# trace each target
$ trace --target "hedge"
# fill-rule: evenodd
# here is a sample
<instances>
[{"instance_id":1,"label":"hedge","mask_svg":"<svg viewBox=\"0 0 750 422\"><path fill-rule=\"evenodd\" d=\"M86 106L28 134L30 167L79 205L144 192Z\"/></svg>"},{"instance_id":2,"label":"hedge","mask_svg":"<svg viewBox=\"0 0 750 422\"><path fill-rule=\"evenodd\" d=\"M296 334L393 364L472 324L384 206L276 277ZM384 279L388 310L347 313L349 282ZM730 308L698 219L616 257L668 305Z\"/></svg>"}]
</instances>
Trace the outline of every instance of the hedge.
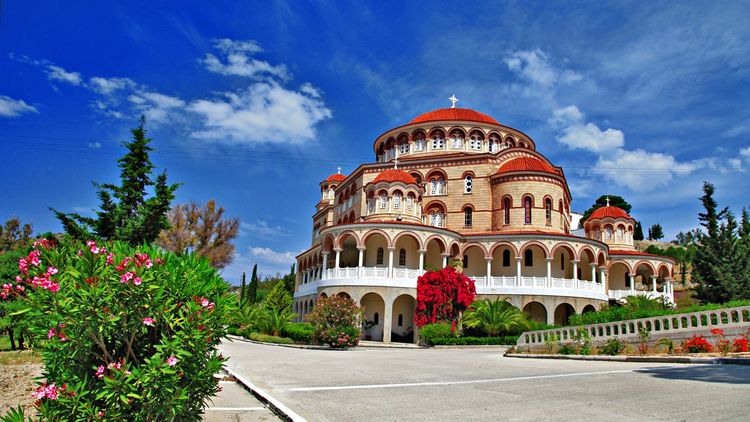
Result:
<instances>
[{"instance_id":1,"label":"hedge","mask_svg":"<svg viewBox=\"0 0 750 422\"><path fill-rule=\"evenodd\" d=\"M292 322L285 324L282 330L282 336L290 338L296 341L304 343L309 344L313 342L314 332L314 328L311 324L303 322Z\"/></svg>"},{"instance_id":2,"label":"hedge","mask_svg":"<svg viewBox=\"0 0 750 422\"><path fill-rule=\"evenodd\" d=\"M728 302L724 304L709 304L692 306L688 308L677 309L644 310L636 311L632 311L625 307L618 307L610 309L606 311L591 312L582 314L576 314L571 316L569 321L571 326L613 322L634 319L655 317L667 315L673 315L704 311L743 306L750 306L750 300L741 300Z\"/></svg>"},{"instance_id":3,"label":"hedge","mask_svg":"<svg viewBox=\"0 0 750 422\"><path fill-rule=\"evenodd\" d=\"M519 336L504 336L502 337L443 337L433 338L428 342L432 345L516 345Z\"/></svg>"},{"instance_id":4,"label":"hedge","mask_svg":"<svg viewBox=\"0 0 750 422\"><path fill-rule=\"evenodd\" d=\"M254 341L270 343L281 344L294 344L293 340L289 338L275 336L269 335L254 332L249 334L249 339Z\"/></svg>"}]
</instances>

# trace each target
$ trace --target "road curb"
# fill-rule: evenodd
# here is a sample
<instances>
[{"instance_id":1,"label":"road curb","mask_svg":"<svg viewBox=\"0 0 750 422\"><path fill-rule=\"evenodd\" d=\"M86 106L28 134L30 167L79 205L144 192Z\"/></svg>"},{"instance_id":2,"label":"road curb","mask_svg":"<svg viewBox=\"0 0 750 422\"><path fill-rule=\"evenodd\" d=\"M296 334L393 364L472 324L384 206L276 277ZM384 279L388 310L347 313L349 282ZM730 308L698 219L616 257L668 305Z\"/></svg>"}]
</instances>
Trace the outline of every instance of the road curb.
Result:
<instances>
[{"instance_id":1,"label":"road curb","mask_svg":"<svg viewBox=\"0 0 750 422\"><path fill-rule=\"evenodd\" d=\"M238 383L246 390L271 409L271 411L285 421L300 422L306 422L306 419L301 416L276 399L264 390L258 387L238 373L238 372L230 367L225 365L223 368L228 374L235 378Z\"/></svg>"},{"instance_id":2,"label":"road curb","mask_svg":"<svg viewBox=\"0 0 750 422\"><path fill-rule=\"evenodd\" d=\"M750 358L701 357L683 356L602 356L598 355L594 356L586 355L563 355L521 354L509 353L504 355L505 357L516 358L539 359L573 360L594 361L632 362L645 363L668 363L691 364L713 364L718 365L722 364L741 365L750 365Z\"/></svg>"},{"instance_id":3,"label":"road curb","mask_svg":"<svg viewBox=\"0 0 750 422\"><path fill-rule=\"evenodd\" d=\"M349 349L339 349L333 348L326 346L315 345L295 344L285 344L265 342L256 341L248 339L247 338L233 335L226 335L227 338L233 341L239 341L263 345L282 347L301 349L319 350L323 350L344 351Z\"/></svg>"}]
</instances>

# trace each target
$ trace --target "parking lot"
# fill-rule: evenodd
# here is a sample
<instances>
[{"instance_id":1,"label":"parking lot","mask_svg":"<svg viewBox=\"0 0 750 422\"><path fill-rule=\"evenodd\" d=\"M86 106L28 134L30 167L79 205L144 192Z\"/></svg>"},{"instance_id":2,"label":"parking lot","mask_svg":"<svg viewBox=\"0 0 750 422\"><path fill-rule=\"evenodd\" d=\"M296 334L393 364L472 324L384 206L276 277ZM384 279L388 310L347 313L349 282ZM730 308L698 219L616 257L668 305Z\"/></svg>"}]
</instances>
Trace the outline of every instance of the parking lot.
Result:
<instances>
[{"instance_id":1,"label":"parking lot","mask_svg":"<svg viewBox=\"0 0 750 422\"><path fill-rule=\"evenodd\" d=\"M323 421L404 420L687 420L747 420L750 409L750 367L731 365L683 365L504 358L499 348L451 349L404 349L358 348L348 351L308 350L239 342L225 342L221 347L224 354L231 357L228 365L304 418Z\"/></svg>"}]
</instances>

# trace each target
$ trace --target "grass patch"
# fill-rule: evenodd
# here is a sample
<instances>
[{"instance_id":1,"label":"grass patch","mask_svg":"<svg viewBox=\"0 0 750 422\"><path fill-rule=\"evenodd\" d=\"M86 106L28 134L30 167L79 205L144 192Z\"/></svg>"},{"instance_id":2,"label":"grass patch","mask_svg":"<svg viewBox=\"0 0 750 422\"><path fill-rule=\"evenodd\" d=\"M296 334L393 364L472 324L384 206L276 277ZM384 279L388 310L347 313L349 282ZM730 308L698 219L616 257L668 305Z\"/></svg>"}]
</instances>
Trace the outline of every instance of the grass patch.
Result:
<instances>
[{"instance_id":1,"label":"grass patch","mask_svg":"<svg viewBox=\"0 0 750 422\"><path fill-rule=\"evenodd\" d=\"M0 351L6 351L11 350L10 341L6 334L0 337Z\"/></svg>"},{"instance_id":2,"label":"grass patch","mask_svg":"<svg viewBox=\"0 0 750 422\"><path fill-rule=\"evenodd\" d=\"M24 350L22 351L6 351L0 352L0 365L13 365L36 364L41 364L41 355L30 350Z\"/></svg>"}]
</instances>

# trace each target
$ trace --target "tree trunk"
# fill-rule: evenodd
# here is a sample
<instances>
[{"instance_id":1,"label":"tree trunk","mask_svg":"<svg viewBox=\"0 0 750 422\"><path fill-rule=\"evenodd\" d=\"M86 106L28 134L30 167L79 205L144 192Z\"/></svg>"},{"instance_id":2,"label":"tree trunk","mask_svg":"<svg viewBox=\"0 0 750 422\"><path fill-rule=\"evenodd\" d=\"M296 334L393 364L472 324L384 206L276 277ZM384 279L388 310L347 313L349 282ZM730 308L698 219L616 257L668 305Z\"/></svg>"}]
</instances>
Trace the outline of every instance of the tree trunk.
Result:
<instances>
[{"instance_id":1,"label":"tree trunk","mask_svg":"<svg viewBox=\"0 0 750 422\"><path fill-rule=\"evenodd\" d=\"M16 346L13 334L13 330L9 328L7 331L11 346L11 350L16 350Z\"/></svg>"}]
</instances>

